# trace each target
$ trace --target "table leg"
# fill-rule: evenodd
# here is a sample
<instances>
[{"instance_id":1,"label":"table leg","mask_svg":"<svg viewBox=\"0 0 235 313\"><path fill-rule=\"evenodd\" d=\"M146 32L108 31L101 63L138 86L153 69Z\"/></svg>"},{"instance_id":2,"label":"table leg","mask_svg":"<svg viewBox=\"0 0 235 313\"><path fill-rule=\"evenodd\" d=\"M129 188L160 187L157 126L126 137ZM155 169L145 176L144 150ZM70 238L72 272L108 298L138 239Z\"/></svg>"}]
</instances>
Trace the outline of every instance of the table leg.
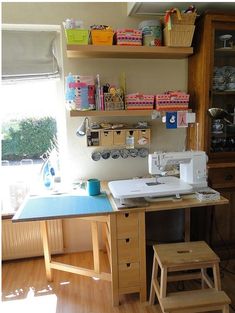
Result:
<instances>
[{"instance_id":1,"label":"table leg","mask_svg":"<svg viewBox=\"0 0 235 313\"><path fill-rule=\"evenodd\" d=\"M53 280L52 275L52 270L50 265L51 261L51 254L49 244L48 236L47 221L40 221L40 227L43 244L44 258L45 261L46 275L48 281L52 281Z\"/></svg>"},{"instance_id":2,"label":"table leg","mask_svg":"<svg viewBox=\"0 0 235 313\"><path fill-rule=\"evenodd\" d=\"M184 236L185 242L189 242L190 240L190 223L191 225L190 216L190 206L189 208L185 208L184 215L185 218L184 223L185 231Z\"/></svg>"},{"instance_id":3,"label":"table leg","mask_svg":"<svg viewBox=\"0 0 235 313\"><path fill-rule=\"evenodd\" d=\"M98 229L98 223L94 221L91 222L92 239L93 253L94 267L94 271L98 273L100 273L100 259L99 246Z\"/></svg>"}]
</instances>

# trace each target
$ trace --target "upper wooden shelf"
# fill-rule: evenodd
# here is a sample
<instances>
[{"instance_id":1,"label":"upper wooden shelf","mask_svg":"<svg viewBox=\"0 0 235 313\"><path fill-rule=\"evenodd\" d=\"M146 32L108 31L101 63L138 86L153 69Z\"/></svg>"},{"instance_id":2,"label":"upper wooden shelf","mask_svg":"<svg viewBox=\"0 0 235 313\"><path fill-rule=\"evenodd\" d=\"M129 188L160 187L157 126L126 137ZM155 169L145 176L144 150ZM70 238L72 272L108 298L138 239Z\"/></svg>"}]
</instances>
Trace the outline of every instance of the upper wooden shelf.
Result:
<instances>
[{"instance_id":1,"label":"upper wooden shelf","mask_svg":"<svg viewBox=\"0 0 235 313\"><path fill-rule=\"evenodd\" d=\"M219 48L215 49L215 53L218 55L231 55L235 56L235 49L234 47L232 48Z\"/></svg>"},{"instance_id":2,"label":"upper wooden shelf","mask_svg":"<svg viewBox=\"0 0 235 313\"><path fill-rule=\"evenodd\" d=\"M106 111L90 110L82 111L76 110L72 110L70 111L70 115L71 117L75 117L96 116L108 117L123 116L128 117L128 116L132 117L137 116L151 116L153 112L153 110L120 110Z\"/></svg>"},{"instance_id":3,"label":"upper wooden shelf","mask_svg":"<svg viewBox=\"0 0 235 313\"><path fill-rule=\"evenodd\" d=\"M161 46L157 47L137 46L139 47L131 46L120 46L116 45L108 46L83 45L67 45L67 57L72 58L79 58L83 57L90 58L128 58L145 59L143 58L152 59L182 59L187 57L193 53L193 47L173 47Z\"/></svg>"}]
</instances>

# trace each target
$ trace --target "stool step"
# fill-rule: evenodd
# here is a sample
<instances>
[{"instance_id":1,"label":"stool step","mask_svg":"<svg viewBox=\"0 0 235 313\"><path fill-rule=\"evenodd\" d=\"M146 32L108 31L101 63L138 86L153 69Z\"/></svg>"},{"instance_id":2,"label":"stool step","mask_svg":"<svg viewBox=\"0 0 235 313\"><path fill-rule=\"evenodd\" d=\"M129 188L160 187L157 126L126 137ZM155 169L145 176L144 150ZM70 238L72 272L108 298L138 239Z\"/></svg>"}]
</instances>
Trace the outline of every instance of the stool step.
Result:
<instances>
[{"instance_id":1,"label":"stool step","mask_svg":"<svg viewBox=\"0 0 235 313\"><path fill-rule=\"evenodd\" d=\"M231 303L230 299L225 292L221 291L217 291L211 288L209 289L205 289L197 290L182 292L178 292L161 299L161 304L165 312L169 312L183 310L199 308L205 308L205 310L211 308L221 307L227 305Z\"/></svg>"}]
</instances>

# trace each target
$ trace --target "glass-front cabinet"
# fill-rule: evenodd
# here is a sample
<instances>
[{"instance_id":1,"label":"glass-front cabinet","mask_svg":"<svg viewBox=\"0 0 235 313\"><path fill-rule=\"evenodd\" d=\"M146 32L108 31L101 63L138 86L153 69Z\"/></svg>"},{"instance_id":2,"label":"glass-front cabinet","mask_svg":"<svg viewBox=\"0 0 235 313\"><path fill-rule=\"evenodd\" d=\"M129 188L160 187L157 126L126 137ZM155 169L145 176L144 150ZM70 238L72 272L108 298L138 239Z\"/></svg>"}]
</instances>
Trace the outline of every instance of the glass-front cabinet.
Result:
<instances>
[{"instance_id":1,"label":"glass-front cabinet","mask_svg":"<svg viewBox=\"0 0 235 313\"><path fill-rule=\"evenodd\" d=\"M235 23L214 23L213 37L212 73L211 90L211 97L210 106L208 110L210 119L211 117L209 134L210 146L210 151L211 158L216 158L216 156L222 153L225 153L224 157L226 157L226 153L228 153L228 157L231 152L235 152Z\"/></svg>"},{"instance_id":2,"label":"glass-front cabinet","mask_svg":"<svg viewBox=\"0 0 235 313\"><path fill-rule=\"evenodd\" d=\"M229 205L218 207L215 206L211 211L205 210L195 212L196 218L192 219L192 230L191 239L202 240L200 239L208 240L210 244L223 259L224 255L224 249L225 243L228 248L231 255L235 256L235 117L234 113L235 107L235 12L208 12L197 19L195 32L193 41L194 53L189 59L188 68L188 91L190 95L190 105L193 111L196 112L196 124L188 128L187 145L187 149L195 149L204 150L208 156L208 185L216 190L229 200ZM193 234L193 229L197 230Z\"/></svg>"}]
</instances>

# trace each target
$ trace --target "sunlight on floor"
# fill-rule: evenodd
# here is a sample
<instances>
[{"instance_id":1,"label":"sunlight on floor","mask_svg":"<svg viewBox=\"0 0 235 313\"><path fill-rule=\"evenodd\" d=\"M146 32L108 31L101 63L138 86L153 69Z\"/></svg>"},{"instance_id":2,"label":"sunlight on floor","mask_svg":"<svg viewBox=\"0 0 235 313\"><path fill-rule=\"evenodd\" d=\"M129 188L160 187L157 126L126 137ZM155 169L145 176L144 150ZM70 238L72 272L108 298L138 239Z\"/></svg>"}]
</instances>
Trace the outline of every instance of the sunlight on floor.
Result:
<instances>
[{"instance_id":1,"label":"sunlight on floor","mask_svg":"<svg viewBox=\"0 0 235 313\"><path fill-rule=\"evenodd\" d=\"M28 292L25 298L23 299L16 299L16 297L20 295L22 291L20 290L16 290L15 293L7 296L4 298L12 299L7 301L2 301L1 306L1 311L4 312L11 313L15 312L34 313L56 313L57 309L57 297L55 294L40 295L46 292L48 292L48 289L37 292L40 296L36 296L35 293L34 289L30 287Z\"/></svg>"}]
</instances>

